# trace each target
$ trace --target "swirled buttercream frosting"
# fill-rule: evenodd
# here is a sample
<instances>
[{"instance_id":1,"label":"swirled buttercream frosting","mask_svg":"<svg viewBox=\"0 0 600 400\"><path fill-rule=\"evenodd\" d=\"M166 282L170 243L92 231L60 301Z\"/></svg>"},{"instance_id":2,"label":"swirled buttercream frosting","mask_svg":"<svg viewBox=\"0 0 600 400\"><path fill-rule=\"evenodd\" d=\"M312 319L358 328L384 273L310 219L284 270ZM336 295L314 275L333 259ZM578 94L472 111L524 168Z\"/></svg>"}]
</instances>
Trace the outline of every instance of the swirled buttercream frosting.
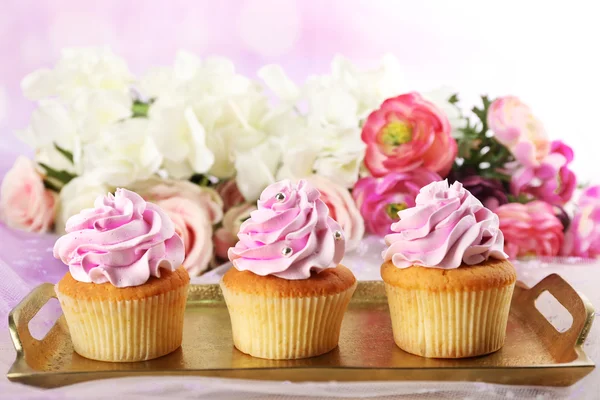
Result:
<instances>
[{"instance_id":1,"label":"swirled buttercream frosting","mask_svg":"<svg viewBox=\"0 0 600 400\"><path fill-rule=\"evenodd\" d=\"M54 257L59 259L67 265L73 278L82 282L90 282L99 284L109 282L117 287L125 287L143 285L151 276L160 277L161 268L174 270L181 265L184 259L184 246L182 240L175 232L174 224L165 212L156 205L145 201L136 193L123 189L117 189L115 195L100 196L95 200L94 208L84 210L68 219L66 226L66 234L57 240L54 247Z\"/></svg>"},{"instance_id":2,"label":"swirled buttercream frosting","mask_svg":"<svg viewBox=\"0 0 600 400\"><path fill-rule=\"evenodd\" d=\"M475 265L483 262L489 258L504 259L509 257L503 252L504 238L500 229L498 216L488 209L458 182L448 185L447 180L432 183L422 188L416 198L416 206L399 212L400 220L390 226L393 232L385 237L388 247L382 254L385 261L391 261L396 267L405 268L415 265L445 269L453 269L463 265Z\"/></svg>"},{"instance_id":3,"label":"swirled buttercream frosting","mask_svg":"<svg viewBox=\"0 0 600 400\"><path fill-rule=\"evenodd\" d=\"M241 271L247 270L261 276L271 275L290 280L305 279L310 277L312 272L318 273L327 268L336 267L343 257L345 249L345 240L340 225L330 217L326 204L319 198L320 192L304 180L300 180L295 186L289 179L268 186L262 193L258 202L258 209L252 212L249 219L241 225L236 246L229 249L228 255L234 266Z\"/></svg>"}]
</instances>

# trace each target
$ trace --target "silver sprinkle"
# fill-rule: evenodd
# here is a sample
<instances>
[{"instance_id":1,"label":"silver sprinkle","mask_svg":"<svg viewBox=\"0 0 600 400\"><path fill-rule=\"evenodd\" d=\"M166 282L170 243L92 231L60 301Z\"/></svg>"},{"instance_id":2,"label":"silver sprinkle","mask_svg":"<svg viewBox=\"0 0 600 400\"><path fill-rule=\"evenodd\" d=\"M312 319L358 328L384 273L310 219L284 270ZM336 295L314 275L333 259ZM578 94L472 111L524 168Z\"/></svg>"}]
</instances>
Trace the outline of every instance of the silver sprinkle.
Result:
<instances>
[{"instance_id":1,"label":"silver sprinkle","mask_svg":"<svg viewBox=\"0 0 600 400\"><path fill-rule=\"evenodd\" d=\"M334 233L334 239L337 240L341 240L343 237L342 232L338 230L337 229Z\"/></svg>"},{"instance_id":2,"label":"silver sprinkle","mask_svg":"<svg viewBox=\"0 0 600 400\"><path fill-rule=\"evenodd\" d=\"M284 193L280 192L275 195L275 199L279 202L281 202L285 201L286 197L286 195Z\"/></svg>"},{"instance_id":3,"label":"silver sprinkle","mask_svg":"<svg viewBox=\"0 0 600 400\"><path fill-rule=\"evenodd\" d=\"M292 255L293 251L294 250L290 247L284 247L281 252L284 257L290 257Z\"/></svg>"}]
</instances>

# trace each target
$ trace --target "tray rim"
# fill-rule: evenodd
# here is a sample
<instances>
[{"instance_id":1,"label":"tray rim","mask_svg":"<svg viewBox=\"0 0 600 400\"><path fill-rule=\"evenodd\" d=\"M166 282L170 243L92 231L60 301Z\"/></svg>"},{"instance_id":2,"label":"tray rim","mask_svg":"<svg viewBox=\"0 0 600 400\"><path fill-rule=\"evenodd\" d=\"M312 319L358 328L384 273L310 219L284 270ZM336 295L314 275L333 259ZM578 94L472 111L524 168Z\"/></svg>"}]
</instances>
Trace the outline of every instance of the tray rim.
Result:
<instances>
[{"instance_id":1,"label":"tray rim","mask_svg":"<svg viewBox=\"0 0 600 400\"><path fill-rule=\"evenodd\" d=\"M283 369L287 370L346 371L424 371L494 371L535 370L554 370L565 369L571 371L575 369L585 371L579 379L586 375L595 368L595 363L587 355L583 349L583 345L592 325L595 314L594 308L583 294L576 292L585 307L586 315L585 323L573 348L577 356L574 360L566 363L538 364L534 365L488 366L448 366L420 367L380 367L358 366L288 366L282 367L274 366L243 368L182 369L124 370L65 371L41 371L32 369L25 361L25 353L19 335L15 313L29 302L37 291L45 292L47 298L43 301L42 305L55 296L53 283L44 283L33 289L9 314L9 329L17 353L14 361L6 375L9 380L29 384L33 384L28 382L37 378L48 379L69 376L77 377L81 376L106 375L106 377L92 377L88 380L138 376L180 376L199 375L217 377L229 377L236 378L237 373L251 372L263 375L267 373ZM522 290L529 291L554 276L566 284L574 291L572 287L557 274L551 274L540 281L536 286L529 287L518 280L517 285ZM190 284L190 293L206 289L220 291L219 284ZM359 286L370 285L384 285L380 279L375 281L359 281ZM216 303L215 299L206 301L190 299L188 303ZM62 317L61 313L51 329L57 324ZM257 379L246 376L238 378ZM365 379L364 381L374 381L378 379Z\"/></svg>"}]
</instances>

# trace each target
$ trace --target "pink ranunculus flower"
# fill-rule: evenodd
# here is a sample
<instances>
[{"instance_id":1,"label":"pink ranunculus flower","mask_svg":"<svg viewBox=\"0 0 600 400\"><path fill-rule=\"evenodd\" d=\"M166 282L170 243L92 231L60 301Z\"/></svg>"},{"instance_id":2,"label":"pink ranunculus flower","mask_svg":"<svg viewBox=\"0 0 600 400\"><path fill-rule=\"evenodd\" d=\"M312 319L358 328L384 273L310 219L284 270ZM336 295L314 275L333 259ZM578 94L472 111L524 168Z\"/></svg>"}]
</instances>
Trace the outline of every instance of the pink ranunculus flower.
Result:
<instances>
[{"instance_id":1,"label":"pink ranunculus flower","mask_svg":"<svg viewBox=\"0 0 600 400\"><path fill-rule=\"evenodd\" d=\"M577 183L576 175L570 170L569 165L573 159L573 149L561 141L556 140L551 143L551 151L541 162L538 167L524 166L520 167L512 176L510 188L512 193L517 196L522 193L528 194L537 199L556 205L563 205L570 200L576 187Z\"/></svg>"},{"instance_id":2,"label":"pink ranunculus flower","mask_svg":"<svg viewBox=\"0 0 600 400\"><path fill-rule=\"evenodd\" d=\"M346 243L346 251L351 251L357 248L364 235L365 229L363 218L348 190L344 187L326 178L317 175L313 175L307 179L321 194L320 198L329 207L329 214L340 226L344 232Z\"/></svg>"},{"instance_id":3,"label":"pink ranunculus flower","mask_svg":"<svg viewBox=\"0 0 600 400\"><path fill-rule=\"evenodd\" d=\"M5 176L0 187L0 217L10 227L38 233L49 231L53 226L57 208L58 198L57 194L45 188L42 177L36 169L34 162L21 155Z\"/></svg>"},{"instance_id":4,"label":"pink ranunculus flower","mask_svg":"<svg viewBox=\"0 0 600 400\"><path fill-rule=\"evenodd\" d=\"M231 179L220 183L217 185L216 190L221 197L223 201L223 206L225 213L231 208L237 205L244 203L245 199L239 190L236 183L235 179Z\"/></svg>"},{"instance_id":5,"label":"pink ranunculus flower","mask_svg":"<svg viewBox=\"0 0 600 400\"><path fill-rule=\"evenodd\" d=\"M443 177L448 174L457 154L457 143L451 136L451 128L447 116L432 103L426 100L417 93L409 93L385 100L380 108L371 113L364 124L361 137L367 146L365 158L365 165L374 176L380 177L392 172L408 172L418 168L424 168L437 173Z\"/></svg>"},{"instance_id":6,"label":"pink ranunculus flower","mask_svg":"<svg viewBox=\"0 0 600 400\"><path fill-rule=\"evenodd\" d=\"M232 207L225 213L222 223L222 227L216 230L213 238L217 257L227 261L229 248L235 246L238 240L237 234L238 234L242 222L249 218L251 212L257 209L256 204L254 203L243 203Z\"/></svg>"},{"instance_id":7,"label":"pink ranunculus flower","mask_svg":"<svg viewBox=\"0 0 600 400\"><path fill-rule=\"evenodd\" d=\"M514 96L505 96L497 99L491 104L488 112L487 119L488 125L497 140L511 151L517 161L527 167L535 167L539 166L541 162L550 152L550 143L543 126L539 120L533 115L529 107Z\"/></svg>"},{"instance_id":8,"label":"pink ranunculus flower","mask_svg":"<svg viewBox=\"0 0 600 400\"><path fill-rule=\"evenodd\" d=\"M577 203L578 208L565 235L565 239L563 247L560 255L577 257L592 258L600 256L600 185L589 187L583 191Z\"/></svg>"},{"instance_id":9,"label":"pink ranunculus flower","mask_svg":"<svg viewBox=\"0 0 600 400\"><path fill-rule=\"evenodd\" d=\"M434 172L422 168L403 173L393 172L379 178L371 177L361 178L356 184L352 192L354 198L365 221L366 230L381 237L391 232L391 224L398 220L398 211L415 206L415 199L421 188L434 181L440 181L441 177Z\"/></svg>"},{"instance_id":10,"label":"pink ranunculus flower","mask_svg":"<svg viewBox=\"0 0 600 400\"><path fill-rule=\"evenodd\" d=\"M542 256L557 256L563 243L564 236L562 223L555 215L553 207L548 203L541 201L533 201L527 204L511 203L500 206L495 211L500 221L500 228L504 235L505 243L505 252L512 258L531 255Z\"/></svg>"},{"instance_id":11,"label":"pink ranunculus flower","mask_svg":"<svg viewBox=\"0 0 600 400\"><path fill-rule=\"evenodd\" d=\"M175 230L183 240L186 253L186 257L183 264L191 276L201 275L207 269L213 256L213 225L221 221L223 216L221 199L214 189L201 187L188 181L179 181L152 179L151 180L136 184L132 188L140 194L144 199L152 202L163 208L175 224Z\"/></svg>"}]
</instances>

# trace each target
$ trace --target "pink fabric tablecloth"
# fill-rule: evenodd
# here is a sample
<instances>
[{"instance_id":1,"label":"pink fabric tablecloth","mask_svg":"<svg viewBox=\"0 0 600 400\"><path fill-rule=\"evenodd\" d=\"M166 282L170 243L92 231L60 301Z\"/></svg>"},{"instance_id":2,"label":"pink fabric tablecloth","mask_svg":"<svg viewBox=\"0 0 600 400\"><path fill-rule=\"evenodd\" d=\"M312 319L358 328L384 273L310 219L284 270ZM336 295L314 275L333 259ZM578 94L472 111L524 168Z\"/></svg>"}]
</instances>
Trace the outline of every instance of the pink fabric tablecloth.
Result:
<instances>
[{"instance_id":1,"label":"pink fabric tablecloth","mask_svg":"<svg viewBox=\"0 0 600 400\"><path fill-rule=\"evenodd\" d=\"M55 282L67 271L63 265L52 258L52 248L55 237L51 235L43 236L14 231L0 225L0 368L3 373L0 379L0 399L97 399L122 397L129 399L205 399L236 398L299 399L307 396L339 398L365 397L396 398L400 396L407 398L492 399L600 399L600 369L595 370L583 380L569 388L557 388L510 386L468 382L445 383L439 382L304 383L249 381L187 377L124 378L115 380L90 382L49 390L38 389L8 382L4 375L15 358L15 352L9 339L6 316L11 308L36 285L43 282ZM558 273L596 305L600 303L600 262L544 262L536 260L517 264L520 279L529 285L533 285L549 274ZM366 238L357 252L347 255L344 263L352 267L358 278L362 280L374 280L379 278L381 240L376 238ZM585 351L594 360L600 360L600 324L594 324L585 346ZM33 329L47 330L61 311L56 308L49 310ZM197 283L217 283L226 266L193 281Z\"/></svg>"}]
</instances>

